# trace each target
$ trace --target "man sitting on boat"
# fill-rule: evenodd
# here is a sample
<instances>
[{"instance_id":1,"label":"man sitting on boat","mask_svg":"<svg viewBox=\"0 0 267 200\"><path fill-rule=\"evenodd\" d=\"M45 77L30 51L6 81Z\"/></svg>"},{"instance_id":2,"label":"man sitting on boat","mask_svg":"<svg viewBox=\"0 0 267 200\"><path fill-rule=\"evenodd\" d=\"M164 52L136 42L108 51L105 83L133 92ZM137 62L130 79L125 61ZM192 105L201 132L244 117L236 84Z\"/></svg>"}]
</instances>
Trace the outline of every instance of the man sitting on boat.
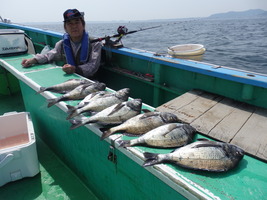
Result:
<instances>
[{"instance_id":1,"label":"man sitting on boat","mask_svg":"<svg viewBox=\"0 0 267 200\"><path fill-rule=\"evenodd\" d=\"M98 70L100 65L101 53L102 43L98 42L91 43L88 33L85 30L85 23L83 14L76 9L68 9L63 13L64 21L64 27L66 32L63 36L63 39L56 43L55 48L44 54L37 54L32 58L28 59L24 59L21 64L25 67L29 67L35 64L41 64L48 63L54 61L64 61L66 64L62 68L67 74L76 73L88 78L92 78Z\"/></svg>"}]
</instances>

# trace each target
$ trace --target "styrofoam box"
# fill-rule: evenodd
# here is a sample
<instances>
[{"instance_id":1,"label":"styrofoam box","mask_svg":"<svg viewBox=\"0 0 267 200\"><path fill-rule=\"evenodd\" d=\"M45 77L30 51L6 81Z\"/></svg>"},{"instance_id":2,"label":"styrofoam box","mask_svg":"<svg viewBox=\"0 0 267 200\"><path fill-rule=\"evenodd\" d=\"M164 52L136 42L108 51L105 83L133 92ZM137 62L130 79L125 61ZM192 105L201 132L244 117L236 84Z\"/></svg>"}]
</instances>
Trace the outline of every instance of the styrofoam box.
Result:
<instances>
[{"instance_id":1,"label":"styrofoam box","mask_svg":"<svg viewBox=\"0 0 267 200\"><path fill-rule=\"evenodd\" d=\"M0 116L0 187L5 184L9 182L14 181L21 179L25 177L30 177L34 176L39 173L39 165L36 148L36 142L34 130L32 121L28 112L11 112Z\"/></svg>"}]
</instances>

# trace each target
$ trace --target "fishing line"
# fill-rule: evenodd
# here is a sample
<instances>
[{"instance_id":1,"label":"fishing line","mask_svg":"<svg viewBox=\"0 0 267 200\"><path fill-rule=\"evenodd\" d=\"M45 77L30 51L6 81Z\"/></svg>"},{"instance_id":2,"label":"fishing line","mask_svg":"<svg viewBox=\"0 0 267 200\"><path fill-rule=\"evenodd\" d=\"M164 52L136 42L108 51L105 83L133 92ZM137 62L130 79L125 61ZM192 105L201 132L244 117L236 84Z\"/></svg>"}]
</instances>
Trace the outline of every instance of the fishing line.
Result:
<instances>
[{"instance_id":1,"label":"fishing line","mask_svg":"<svg viewBox=\"0 0 267 200\"><path fill-rule=\"evenodd\" d=\"M91 43L97 42L105 40L110 40L110 38L119 38L114 42L119 42L122 37L129 34L135 33L140 31L144 31L147 30L161 27L161 25L159 25L157 26L149 27L145 28L141 28L136 30L130 31L128 33L128 28L127 30L126 26L119 26L117 29L117 34L111 35L113 36L107 36L99 38L98 38L91 40Z\"/></svg>"}]
</instances>

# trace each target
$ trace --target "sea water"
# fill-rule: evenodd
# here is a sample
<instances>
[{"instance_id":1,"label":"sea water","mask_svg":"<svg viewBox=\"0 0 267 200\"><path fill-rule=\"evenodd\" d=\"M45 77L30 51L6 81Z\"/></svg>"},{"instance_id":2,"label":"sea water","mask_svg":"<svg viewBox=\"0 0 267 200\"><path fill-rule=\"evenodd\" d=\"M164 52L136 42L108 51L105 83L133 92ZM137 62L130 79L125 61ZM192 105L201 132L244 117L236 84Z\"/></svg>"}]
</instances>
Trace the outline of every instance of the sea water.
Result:
<instances>
[{"instance_id":1,"label":"sea water","mask_svg":"<svg viewBox=\"0 0 267 200\"><path fill-rule=\"evenodd\" d=\"M175 45L196 43L205 45L206 51L201 60L203 62L244 70L267 74L267 18L233 19L216 19L202 18L198 19L190 19L147 21L121 22L86 22L86 28L91 36L98 37L111 36L117 33L117 28L122 25L127 27L128 31L137 30L144 28L157 26L160 25L160 27L143 31L139 31L135 33L124 36L122 39L124 46L134 48L150 51L161 54L167 54L167 48ZM28 24L35 27L64 33L64 30L62 22L58 23L42 23Z\"/></svg>"}]
</instances>

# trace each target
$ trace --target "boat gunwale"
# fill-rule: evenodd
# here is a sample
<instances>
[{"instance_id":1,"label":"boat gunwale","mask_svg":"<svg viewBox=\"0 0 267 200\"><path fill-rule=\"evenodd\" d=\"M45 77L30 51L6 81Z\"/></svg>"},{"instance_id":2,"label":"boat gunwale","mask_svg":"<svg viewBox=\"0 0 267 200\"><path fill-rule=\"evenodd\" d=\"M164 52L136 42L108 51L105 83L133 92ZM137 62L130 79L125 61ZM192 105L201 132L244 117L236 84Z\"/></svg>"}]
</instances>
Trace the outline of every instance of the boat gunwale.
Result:
<instances>
[{"instance_id":1,"label":"boat gunwale","mask_svg":"<svg viewBox=\"0 0 267 200\"><path fill-rule=\"evenodd\" d=\"M197 73L215 77L232 81L251 85L260 87L267 88L267 74L256 73L248 71L231 68L217 65L210 64L202 62L187 60L176 58L169 56L161 55L159 56L152 52L138 49L131 48L127 48L123 47L119 49L103 47L104 50L109 51L123 55L152 62L163 65L180 69Z\"/></svg>"}]
</instances>

